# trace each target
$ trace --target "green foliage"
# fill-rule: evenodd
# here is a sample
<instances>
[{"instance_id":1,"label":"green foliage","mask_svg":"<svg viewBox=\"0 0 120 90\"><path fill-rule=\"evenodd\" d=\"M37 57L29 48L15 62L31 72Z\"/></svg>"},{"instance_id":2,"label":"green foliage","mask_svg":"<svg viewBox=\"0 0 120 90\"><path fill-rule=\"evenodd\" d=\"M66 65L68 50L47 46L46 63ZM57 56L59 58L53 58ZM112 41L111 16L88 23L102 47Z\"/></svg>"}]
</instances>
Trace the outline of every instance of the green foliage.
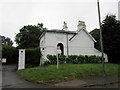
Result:
<instances>
[{"instance_id":1,"label":"green foliage","mask_svg":"<svg viewBox=\"0 0 120 90\"><path fill-rule=\"evenodd\" d=\"M118 20L116 20L116 16L114 15L107 15L105 19L103 21L101 26L103 39L103 45L104 51L108 56L108 60L109 62L113 62L115 63L120 62L118 58L119 58L120 52L120 46L119 48L120 44L120 21ZM100 37L99 32L100 32L99 29L95 29L89 33L96 39L97 43L95 43L95 47L99 50L100 50L100 39L99 35Z\"/></svg>"},{"instance_id":2,"label":"green foliage","mask_svg":"<svg viewBox=\"0 0 120 90\"><path fill-rule=\"evenodd\" d=\"M21 31L16 35L15 40L18 45L18 48L34 48L39 46L39 38L41 34L45 29L46 31L46 28L43 28L43 24L41 23L42 24L34 25L29 25L25 26L19 30Z\"/></svg>"},{"instance_id":3,"label":"green foliage","mask_svg":"<svg viewBox=\"0 0 120 90\"><path fill-rule=\"evenodd\" d=\"M40 62L41 52L40 54L40 49L38 48L35 48L31 49L26 49L25 54L26 55L25 58L25 65L26 63L25 67L28 68L32 67L39 66Z\"/></svg>"},{"instance_id":4,"label":"green foliage","mask_svg":"<svg viewBox=\"0 0 120 90\"><path fill-rule=\"evenodd\" d=\"M101 62L101 57L100 56L90 55L69 55L67 56L63 55L59 55L58 58L60 64L67 63L77 64L86 63L97 63ZM47 55L47 57L50 61L49 65L50 64L56 64L57 63L57 59L56 55Z\"/></svg>"},{"instance_id":5,"label":"green foliage","mask_svg":"<svg viewBox=\"0 0 120 90\"><path fill-rule=\"evenodd\" d=\"M18 63L18 51L15 47L9 46L2 46L2 58L6 58L7 60L7 64L16 63Z\"/></svg>"},{"instance_id":6,"label":"green foliage","mask_svg":"<svg viewBox=\"0 0 120 90\"><path fill-rule=\"evenodd\" d=\"M72 63L77 64L78 63L77 60L77 55L68 55L66 62L67 63Z\"/></svg>"},{"instance_id":7,"label":"green foliage","mask_svg":"<svg viewBox=\"0 0 120 90\"><path fill-rule=\"evenodd\" d=\"M8 37L2 36L0 34L0 38L2 38L2 46L8 45L11 46L13 45L13 41Z\"/></svg>"},{"instance_id":8,"label":"green foliage","mask_svg":"<svg viewBox=\"0 0 120 90\"><path fill-rule=\"evenodd\" d=\"M66 57L65 55L59 55L58 58L60 64L61 64L65 63Z\"/></svg>"},{"instance_id":9,"label":"green foliage","mask_svg":"<svg viewBox=\"0 0 120 90\"><path fill-rule=\"evenodd\" d=\"M51 64L56 64L57 63L57 59L56 55L47 55L47 57L50 61Z\"/></svg>"},{"instance_id":10,"label":"green foliage","mask_svg":"<svg viewBox=\"0 0 120 90\"><path fill-rule=\"evenodd\" d=\"M45 61L44 64L44 66L50 65L51 64L50 61Z\"/></svg>"},{"instance_id":11,"label":"green foliage","mask_svg":"<svg viewBox=\"0 0 120 90\"><path fill-rule=\"evenodd\" d=\"M77 58L79 63L84 63L85 61L85 57L83 55L79 55L78 58Z\"/></svg>"},{"instance_id":12,"label":"green foliage","mask_svg":"<svg viewBox=\"0 0 120 90\"><path fill-rule=\"evenodd\" d=\"M91 55L93 56L89 56L89 60L90 58L89 62L92 63L92 62L97 63L101 62L101 59L103 59L99 56Z\"/></svg>"},{"instance_id":13,"label":"green foliage","mask_svg":"<svg viewBox=\"0 0 120 90\"><path fill-rule=\"evenodd\" d=\"M103 20L102 27L103 38L103 42L104 50L108 55L109 62L119 62L118 57L119 59L120 51L120 21L116 20L116 16L114 15L107 15L105 19Z\"/></svg>"},{"instance_id":14,"label":"green foliage","mask_svg":"<svg viewBox=\"0 0 120 90\"><path fill-rule=\"evenodd\" d=\"M97 28L93 30L89 33L96 39L94 40L98 41L95 43L95 48L101 51L100 46L100 29L97 29Z\"/></svg>"},{"instance_id":15,"label":"green foliage","mask_svg":"<svg viewBox=\"0 0 120 90\"><path fill-rule=\"evenodd\" d=\"M38 82L50 80L63 79L68 78L66 79L73 78L87 77L90 76L88 77L93 76L118 76L118 64L112 64L108 63L106 64L105 65L105 71L107 72L103 73L105 72L100 72L102 71L101 64L61 64L60 63L59 68L57 71L56 65L43 66L39 66L34 68L29 68L22 70L18 71L24 79L30 80Z\"/></svg>"},{"instance_id":16,"label":"green foliage","mask_svg":"<svg viewBox=\"0 0 120 90\"><path fill-rule=\"evenodd\" d=\"M57 62L57 56L55 55L47 55L47 57L50 61L50 64L56 64ZM60 64L65 63L66 59L66 56L64 55L59 55L58 58Z\"/></svg>"}]
</instances>

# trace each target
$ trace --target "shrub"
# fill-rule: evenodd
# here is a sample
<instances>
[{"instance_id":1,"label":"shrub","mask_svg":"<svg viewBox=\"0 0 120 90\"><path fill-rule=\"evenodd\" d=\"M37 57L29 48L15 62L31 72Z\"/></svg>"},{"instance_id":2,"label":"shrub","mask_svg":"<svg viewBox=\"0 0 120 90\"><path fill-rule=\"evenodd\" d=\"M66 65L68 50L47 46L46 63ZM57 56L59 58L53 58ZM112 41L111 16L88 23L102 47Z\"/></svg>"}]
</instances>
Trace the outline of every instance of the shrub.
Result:
<instances>
[{"instance_id":1,"label":"shrub","mask_svg":"<svg viewBox=\"0 0 120 90\"><path fill-rule=\"evenodd\" d=\"M47 57L50 61L51 64L56 64L57 63L57 59L56 55L47 55Z\"/></svg>"},{"instance_id":2,"label":"shrub","mask_svg":"<svg viewBox=\"0 0 120 90\"><path fill-rule=\"evenodd\" d=\"M90 55L92 56L89 56L89 60L90 58L89 63L98 63L96 62L100 60L96 58L98 57L94 55Z\"/></svg>"},{"instance_id":3,"label":"shrub","mask_svg":"<svg viewBox=\"0 0 120 90\"><path fill-rule=\"evenodd\" d=\"M31 67L39 66L40 62L41 53L40 52L40 48L32 48L30 49L26 49L25 52L25 66L26 68Z\"/></svg>"},{"instance_id":4,"label":"shrub","mask_svg":"<svg viewBox=\"0 0 120 90\"><path fill-rule=\"evenodd\" d=\"M67 56L63 55L59 55L58 59L60 64L63 63L71 63L75 64L86 63L97 63L101 62L101 57L100 56L90 55L69 55ZM47 55L47 57L50 61L51 64L56 64L57 60L57 59L56 55Z\"/></svg>"},{"instance_id":5,"label":"shrub","mask_svg":"<svg viewBox=\"0 0 120 90\"><path fill-rule=\"evenodd\" d=\"M66 59L66 56L64 55L59 55L58 58L60 64L61 64L65 63Z\"/></svg>"},{"instance_id":6,"label":"shrub","mask_svg":"<svg viewBox=\"0 0 120 90\"><path fill-rule=\"evenodd\" d=\"M44 66L52 64L49 62L51 61L45 61L44 64Z\"/></svg>"},{"instance_id":7,"label":"shrub","mask_svg":"<svg viewBox=\"0 0 120 90\"><path fill-rule=\"evenodd\" d=\"M72 63L77 64L77 55L68 55L67 62L68 63Z\"/></svg>"},{"instance_id":8,"label":"shrub","mask_svg":"<svg viewBox=\"0 0 120 90\"><path fill-rule=\"evenodd\" d=\"M79 55L78 58L77 58L79 63L84 63L85 62L85 58L84 55Z\"/></svg>"},{"instance_id":9,"label":"shrub","mask_svg":"<svg viewBox=\"0 0 120 90\"><path fill-rule=\"evenodd\" d=\"M55 55L47 55L47 57L50 61L51 64L56 64L57 62L57 56ZM59 63L62 63L60 64L65 63L66 59L66 56L64 55L59 55L58 57Z\"/></svg>"}]
</instances>

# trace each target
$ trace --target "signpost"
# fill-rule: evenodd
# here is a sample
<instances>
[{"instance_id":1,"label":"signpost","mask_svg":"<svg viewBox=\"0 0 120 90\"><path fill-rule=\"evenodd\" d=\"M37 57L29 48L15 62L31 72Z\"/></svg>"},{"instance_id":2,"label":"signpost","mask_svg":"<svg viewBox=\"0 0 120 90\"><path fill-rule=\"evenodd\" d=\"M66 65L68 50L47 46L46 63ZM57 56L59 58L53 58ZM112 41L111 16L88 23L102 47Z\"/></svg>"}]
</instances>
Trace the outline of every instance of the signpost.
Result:
<instances>
[{"instance_id":1,"label":"signpost","mask_svg":"<svg viewBox=\"0 0 120 90\"><path fill-rule=\"evenodd\" d=\"M61 54L60 46L57 46L57 68L58 70L58 65L59 63L58 58L58 54Z\"/></svg>"}]
</instances>

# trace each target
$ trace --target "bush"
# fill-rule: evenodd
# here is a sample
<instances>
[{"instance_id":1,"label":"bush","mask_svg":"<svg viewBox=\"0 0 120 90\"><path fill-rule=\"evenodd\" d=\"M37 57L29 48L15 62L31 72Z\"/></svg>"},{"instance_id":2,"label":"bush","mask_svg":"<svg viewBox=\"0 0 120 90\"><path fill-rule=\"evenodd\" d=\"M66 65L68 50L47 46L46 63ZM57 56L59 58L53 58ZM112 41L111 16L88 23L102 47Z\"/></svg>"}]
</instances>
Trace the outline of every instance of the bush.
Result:
<instances>
[{"instance_id":1,"label":"bush","mask_svg":"<svg viewBox=\"0 0 120 90\"><path fill-rule=\"evenodd\" d=\"M50 61L51 64L57 64L57 56L55 55L47 55L47 57ZM59 55L58 58L60 64L62 64L66 62L66 56L64 55Z\"/></svg>"},{"instance_id":2,"label":"bush","mask_svg":"<svg viewBox=\"0 0 120 90\"><path fill-rule=\"evenodd\" d=\"M26 49L25 54L25 66L26 68L31 67L39 66L40 62L41 53L40 52L40 48L32 48L34 49L30 48L32 49Z\"/></svg>"},{"instance_id":3,"label":"bush","mask_svg":"<svg viewBox=\"0 0 120 90\"><path fill-rule=\"evenodd\" d=\"M90 57L91 56L85 55L85 63L90 63L91 62Z\"/></svg>"},{"instance_id":4,"label":"bush","mask_svg":"<svg viewBox=\"0 0 120 90\"><path fill-rule=\"evenodd\" d=\"M77 59L78 59L78 63L84 63L85 62L85 58L84 55L79 55Z\"/></svg>"},{"instance_id":5,"label":"bush","mask_svg":"<svg viewBox=\"0 0 120 90\"><path fill-rule=\"evenodd\" d=\"M51 64L56 64L57 63L57 59L56 55L47 55L47 57L50 61Z\"/></svg>"},{"instance_id":6,"label":"bush","mask_svg":"<svg viewBox=\"0 0 120 90\"><path fill-rule=\"evenodd\" d=\"M6 64L11 64L18 63L18 51L15 47L11 46L2 46L2 58L6 58Z\"/></svg>"},{"instance_id":7,"label":"bush","mask_svg":"<svg viewBox=\"0 0 120 90\"><path fill-rule=\"evenodd\" d=\"M58 58L60 64L62 64L66 62L66 56L64 55L59 55Z\"/></svg>"},{"instance_id":8,"label":"bush","mask_svg":"<svg viewBox=\"0 0 120 90\"><path fill-rule=\"evenodd\" d=\"M49 62L51 61L45 61L44 64L44 66L52 64Z\"/></svg>"},{"instance_id":9,"label":"bush","mask_svg":"<svg viewBox=\"0 0 120 90\"><path fill-rule=\"evenodd\" d=\"M100 56L90 55L69 55L67 56L63 55L59 55L58 59L60 64L65 63L71 63L75 64L86 63L97 63L101 62L101 57ZM57 63L57 59L56 55L47 55L47 58L50 60L50 64L56 64Z\"/></svg>"},{"instance_id":10,"label":"bush","mask_svg":"<svg viewBox=\"0 0 120 90\"><path fill-rule=\"evenodd\" d=\"M99 59L99 58L96 57L98 56L92 55L90 57L89 55L89 60L90 58L89 63L98 63Z\"/></svg>"},{"instance_id":11,"label":"bush","mask_svg":"<svg viewBox=\"0 0 120 90\"><path fill-rule=\"evenodd\" d=\"M77 55L68 55L66 62L66 63L70 63L77 64Z\"/></svg>"}]
</instances>

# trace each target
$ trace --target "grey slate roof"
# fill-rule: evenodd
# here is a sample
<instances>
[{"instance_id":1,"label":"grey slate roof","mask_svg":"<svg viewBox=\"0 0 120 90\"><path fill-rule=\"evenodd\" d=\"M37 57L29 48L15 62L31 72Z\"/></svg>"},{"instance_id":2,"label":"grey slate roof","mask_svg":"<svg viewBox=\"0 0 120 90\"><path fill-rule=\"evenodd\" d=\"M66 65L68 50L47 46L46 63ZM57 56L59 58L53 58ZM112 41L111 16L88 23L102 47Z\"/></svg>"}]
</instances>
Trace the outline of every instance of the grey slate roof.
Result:
<instances>
[{"instance_id":1,"label":"grey slate roof","mask_svg":"<svg viewBox=\"0 0 120 90\"><path fill-rule=\"evenodd\" d=\"M53 30L46 30L46 32L52 32L61 33L65 33L74 34L78 32L74 31L70 31L66 30L68 31L56 29L51 29Z\"/></svg>"},{"instance_id":2,"label":"grey slate roof","mask_svg":"<svg viewBox=\"0 0 120 90\"><path fill-rule=\"evenodd\" d=\"M73 34L73 36L68 40L70 41L74 38L76 38L74 37L78 35L77 34L83 30L84 30L93 41L96 42L96 40L83 28L77 32L75 31L70 31L66 30L68 31L56 29L49 30L45 30L39 38L39 40L44 36L46 32L51 32L58 33L62 33Z\"/></svg>"},{"instance_id":3,"label":"grey slate roof","mask_svg":"<svg viewBox=\"0 0 120 90\"><path fill-rule=\"evenodd\" d=\"M40 39L43 37L46 32L51 32L58 33L62 33L73 34L77 34L77 32L75 31L70 31L66 30L68 31L56 29L51 29L53 30L45 30L39 38Z\"/></svg>"}]
</instances>

